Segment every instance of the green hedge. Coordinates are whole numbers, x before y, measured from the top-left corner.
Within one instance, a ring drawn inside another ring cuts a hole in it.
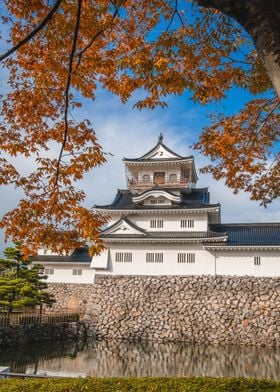
[[[142,391],[149,392],[170,392],[174,391],[185,392],[241,392],[246,391],[257,392],[280,391],[280,382],[276,382],[263,380],[247,379],[217,378],[123,378],[119,379],[115,378],[106,379],[92,378],[84,379],[28,379],[24,380],[18,379],[0,380],[0,392],[94,392],[138,392]]]

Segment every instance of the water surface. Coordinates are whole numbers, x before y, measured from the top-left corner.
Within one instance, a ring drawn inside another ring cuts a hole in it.
[[[55,375],[105,377],[176,376],[251,377],[280,380],[280,348],[257,348],[238,346],[196,346],[179,343],[172,343],[105,341],[93,341],[91,342],[84,342],[61,344],[56,343],[50,344],[33,345],[29,347],[24,346],[0,352],[0,366],[11,366],[11,371],[23,373]]]

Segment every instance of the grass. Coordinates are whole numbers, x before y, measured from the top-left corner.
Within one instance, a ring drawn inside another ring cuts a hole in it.
[[[250,392],[269,392],[271,391],[280,392],[280,382],[265,380],[248,379],[240,378],[206,378],[110,378],[106,379],[100,378],[70,379],[16,379],[0,380],[0,392],[81,392],[153,392],[170,392],[174,391],[183,392]]]

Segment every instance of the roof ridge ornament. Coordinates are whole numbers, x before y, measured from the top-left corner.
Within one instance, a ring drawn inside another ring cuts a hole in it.
[[[161,131],[158,138],[158,143],[161,144],[162,144],[164,136],[163,135]]]

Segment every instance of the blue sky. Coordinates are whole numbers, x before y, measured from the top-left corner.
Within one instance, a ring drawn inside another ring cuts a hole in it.
[[[125,175],[122,160],[123,156],[130,157],[141,156],[155,145],[160,132],[164,133],[164,143],[179,154],[185,155],[194,154],[197,169],[208,163],[208,160],[197,152],[190,149],[190,145],[196,142],[203,126],[209,123],[208,117],[213,111],[222,112],[229,114],[238,111],[250,97],[247,92],[240,89],[232,89],[224,101],[203,106],[193,103],[188,93],[179,96],[171,96],[167,98],[168,108],[159,108],[153,111],[146,109],[141,111],[132,108],[138,97],[132,99],[125,105],[121,104],[118,98],[102,90],[98,90],[96,101],[85,101],[83,107],[75,115],[77,120],[88,118],[91,122],[104,151],[113,154],[107,156],[108,162],[85,176],[85,180],[77,185],[86,190],[87,196],[85,203],[90,208],[94,203],[101,204],[111,203],[117,189],[125,187]],[[222,202],[222,222],[257,222],[280,221],[280,201],[275,202],[266,209],[257,203],[249,200],[249,195],[242,192],[235,196],[222,182],[216,182],[208,175],[199,175],[198,186],[209,186],[212,202]],[[16,205],[21,196],[19,192],[10,187],[0,187],[0,214],[4,213]],[[30,171],[33,165],[32,160],[20,158],[20,164],[23,170]],[[7,74],[1,70],[1,92],[7,91]],[[5,246],[3,231],[0,235],[0,254]],[[3,42],[0,41],[0,49],[3,49]]]
[[[87,196],[85,203],[88,208],[94,204],[105,204],[111,202],[118,188],[125,188],[125,176],[122,157],[137,157],[142,155],[156,144],[160,132],[164,133],[164,143],[172,149],[182,155],[194,154],[197,169],[208,163],[208,159],[202,156],[196,151],[191,151],[190,146],[197,140],[203,126],[209,122],[208,116],[213,110],[231,112],[238,110],[249,97],[240,90],[232,90],[227,99],[220,103],[203,106],[192,103],[187,93],[180,97],[172,96],[167,99],[168,107],[163,109],[159,108],[155,110],[142,110],[132,109],[136,98],[125,105],[121,104],[118,98],[104,91],[100,90],[95,101],[85,101],[83,108],[74,114],[77,120],[84,118],[90,119],[99,141],[107,155],[107,163],[87,174],[83,182],[77,185],[86,190]],[[222,222],[259,222],[280,221],[280,204],[278,200],[266,209],[257,203],[249,200],[249,196],[243,192],[236,195],[221,182],[217,182],[208,175],[199,175],[199,180],[197,186],[209,186],[212,202],[220,202],[222,206]],[[1,214],[15,206],[20,197],[20,193],[9,187],[1,187],[0,210]],[[27,159],[21,159],[21,167],[28,172],[32,168],[33,162]],[[0,251],[7,245],[3,242],[3,232],[0,241]]]

